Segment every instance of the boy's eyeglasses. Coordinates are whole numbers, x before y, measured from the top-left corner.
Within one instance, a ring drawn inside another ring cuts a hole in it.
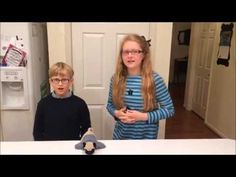
[[[126,56],[130,54],[129,53],[132,55],[137,55],[141,53],[143,53],[143,51],[141,50],[123,50],[122,53],[122,55]]]
[[[56,79],[51,79],[51,81],[55,84],[59,84],[61,82],[63,84],[68,84],[70,80],[71,79],[60,79],[54,78]]]

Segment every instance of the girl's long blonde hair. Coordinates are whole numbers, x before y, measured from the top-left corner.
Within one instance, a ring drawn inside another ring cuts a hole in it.
[[[153,77],[153,72],[150,57],[150,53],[149,44],[143,36],[140,36],[136,34],[130,34],[125,37],[122,41],[120,45],[120,49],[119,54],[117,59],[116,70],[113,79],[112,86],[113,84],[112,96],[113,102],[117,109],[124,107],[123,97],[125,93],[126,82],[126,78],[128,74],[127,68],[124,64],[122,58],[122,53],[123,45],[128,41],[133,41],[138,43],[143,52],[143,58],[141,66],[142,88],[142,94],[144,101],[144,110],[142,111],[148,111],[152,110],[156,107],[155,94],[155,87]]]

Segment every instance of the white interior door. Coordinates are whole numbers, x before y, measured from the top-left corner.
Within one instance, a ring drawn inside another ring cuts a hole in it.
[[[91,116],[92,126],[98,139],[111,139],[114,127],[114,120],[109,114],[106,109],[110,79],[115,70],[116,59],[120,41],[127,33],[135,33],[149,37],[150,23],[72,23],[72,54],[73,68],[75,72],[74,93],[82,98],[87,102]]]
[[[195,53],[197,54],[196,58],[195,71],[194,81],[193,100],[192,105],[193,111],[197,113],[200,117],[205,118],[206,108],[208,96],[208,92],[210,73],[211,69],[212,57],[214,43],[215,39],[216,25],[215,23],[198,23],[197,27],[199,28],[200,38],[198,42],[198,47],[195,49],[199,51]]]

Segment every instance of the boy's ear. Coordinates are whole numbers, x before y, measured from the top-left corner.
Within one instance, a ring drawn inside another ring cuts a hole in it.
[[[70,80],[70,81],[71,86],[74,82],[74,79],[72,77]]]

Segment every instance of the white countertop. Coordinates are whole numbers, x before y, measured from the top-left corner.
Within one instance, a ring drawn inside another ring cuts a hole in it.
[[[154,155],[154,154],[158,155],[185,154],[224,154],[236,154],[236,140],[228,139],[159,139],[155,140],[98,140],[105,144],[107,148],[101,149],[97,149],[93,155]],[[80,141],[13,141],[6,141],[1,143],[0,150],[0,154],[4,154],[8,155],[13,154],[32,154],[34,155],[39,154],[62,155],[81,155],[85,154],[84,151],[75,149],[74,146]]]

